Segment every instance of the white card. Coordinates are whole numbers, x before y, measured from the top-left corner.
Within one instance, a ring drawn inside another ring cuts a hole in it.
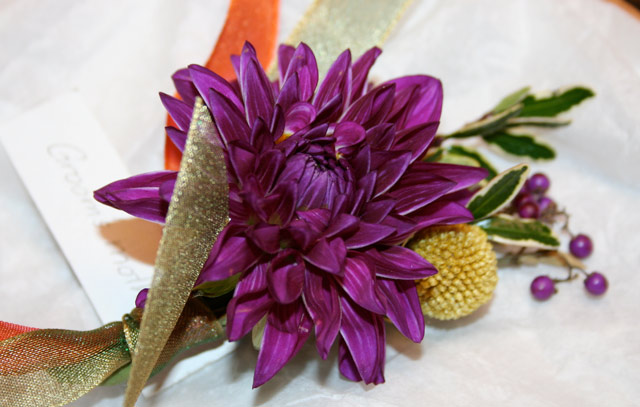
[[[93,199],[93,191],[109,183],[130,175],[115,149],[110,143],[99,123],[95,119],[78,94],[70,93],[35,108],[0,126],[0,138],[13,164],[41,214],[103,323],[119,320],[135,306],[134,301],[139,290],[149,286],[153,271],[153,263],[161,233],[161,226],[136,219],[125,213],[103,205]],[[214,349],[182,360],[144,390],[146,395],[172,384],[205,365],[220,358],[234,349],[234,345],[226,343]]]

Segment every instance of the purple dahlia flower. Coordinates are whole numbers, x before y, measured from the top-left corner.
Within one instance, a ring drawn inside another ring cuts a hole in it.
[[[384,381],[385,341],[385,315],[408,338],[418,343],[424,336],[424,321],[414,281],[437,273],[436,269],[416,253],[400,245],[421,228],[437,224],[455,224],[472,220],[472,216],[460,203],[460,192],[487,176],[484,169],[419,161],[435,135],[441,111],[442,89],[438,79],[421,75],[398,78],[369,89],[366,75],[381,51],[374,47],[353,63],[348,49],[339,56],[318,87],[317,61],[307,45],[279,47],[279,80],[270,82],[257,60],[254,49],[246,43],[241,55],[232,59],[238,80],[231,83],[202,67],[193,65],[172,76],[182,100],[161,93],[161,100],[179,128],[166,129],[176,145],[183,149],[196,95],[204,98],[223,142],[228,170],[230,221],[214,245],[197,283],[220,280],[241,273],[234,295],[227,308],[227,335],[232,342],[246,335],[262,318],[267,318],[254,378],[254,388],[266,382],[297,353],[313,329],[320,357],[326,358],[333,343],[338,339],[340,373],[352,380],[378,384]],[[163,221],[177,173],[165,171],[140,175],[108,185],[95,193],[96,200],[149,220]]]

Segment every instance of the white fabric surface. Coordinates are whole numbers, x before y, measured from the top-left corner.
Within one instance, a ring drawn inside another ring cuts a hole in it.
[[[594,88],[598,96],[571,112],[572,126],[548,133],[548,140],[558,149],[558,160],[532,166],[552,176],[552,195],[571,212],[573,229],[592,235],[596,251],[587,262],[590,268],[603,271],[610,281],[609,293],[598,299],[587,297],[580,282],[560,286],[560,292],[545,304],[530,299],[528,284],[539,273],[564,273],[544,266],[502,270],[493,302],[472,316],[454,323],[431,323],[422,344],[413,344],[388,326],[386,384],[373,387],[349,382],[339,376],[335,348],[327,361],[321,361],[310,344],[270,382],[255,391],[250,388],[256,354],[246,340],[239,350],[152,398],[140,401],[139,406],[243,406],[247,405],[302,406],[410,406],[414,405],[481,406],[628,406],[640,404],[640,330],[638,326],[640,242],[640,118],[640,21],[604,0],[447,0],[425,0],[414,3],[390,37],[374,70],[374,78],[382,79],[415,73],[427,73],[441,78],[446,88],[442,130],[447,132],[480,115],[506,93],[528,84],[539,90],[580,83]],[[69,89],[78,90],[134,173],[161,168],[162,163],[164,111],[157,97],[157,91],[173,92],[169,77],[174,70],[207,57],[224,20],[227,3],[201,0],[78,1],[74,0],[2,0],[0,14],[0,119],[6,120]],[[94,329],[99,321],[0,146],[1,197],[0,202],[0,320],[43,328]],[[72,406],[121,406],[123,386],[96,389]],[[285,38],[310,1],[287,1],[282,4],[281,38]],[[516,161],[502,160],[503,169]]]

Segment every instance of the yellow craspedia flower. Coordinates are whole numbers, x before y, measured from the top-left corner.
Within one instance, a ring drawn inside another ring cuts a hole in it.
[[[418,253],[438,269],[438,274],[416,282],[423,313],[428,316],[443,320],[455,319],[468,315],[490,300],[498,280],[496,256],[485,232],[477,226],[461,224],[459,225],[431,227],[419,233],[408,243],[408,247]]]

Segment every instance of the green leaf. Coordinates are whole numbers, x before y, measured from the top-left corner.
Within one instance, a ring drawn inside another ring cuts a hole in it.
[[[461,165],[476,167],[481,167],[479,162],[473,158],[465,155],[454,154],[446,152],[436,161],[442,163]]]
[[[431,153],[423,159],[423,161],[428,162],[436,162],[441,158],[444,153],[444,149],[442,148],[438,148],[435,152]]]
[[[506,126],[507,128],[523,126],[528,126],[541,127],[552,128],[566,126],[570,124],[572,120],[566,119],[560,119],[552,117],[527,117],[523,118],[515,117],[508,120]]]
[[[535,139],[532,135],[518,135],[502,132],[483,136],[484,140],[499,147],[506,152],[518,156],[525,156],[536,160],[541,159],[553,159],[555,156],[555,152],[552,147]]]
[[[463,138],[494,133],[501,130],[505,127],[507,120],[511,118],[519,115],[523,106],[522,104],[517,104],[499,113],[468,124],[459,130],[449,135],[445,136],[447,138]]]
[[[551,117],[568,110],[572,107],[578,104],[584,100],[595,95],[593,91],[584,87],[576,87],[567,89],[555,91],[551,96],[547,97],[538,98],[532,95],[526,97],[522,102],[524,106],[519,116],[522,117],[529,117],[533,116],[540,117]]]
[[[103,386],[109,386],[118,385],[124,383],[128,380],[131,368],[131,363],[129,363],[124,366],[120,368],[115,372],[104,380],[100,385]]]
[[[530,89],[531,88],[527,86],[512,93],[503,98],[491,111],[494,115],[495,114],[499,113],[515,105],[520,102],[529,94]]]
[[[467,205],[467,209],[473,214],[475,219],[481,219],[489,216],[497,212],[510,202],[520,190],[527,178],[529,167],[525,164],[520,164],[499,174],[494,178],[484,187],[473,196]]]
[[[499,243],[524,247],[532,247],[546,249],[553,249],[559,247],[560,243],[556,236],[550,228],[541,222],[533,219],[523,219],[505,215],[500,215],[478,221],[475,224],[483,229],[488,235],[489,239]]]
[[[490,180],[492,179],[497,175],[497,171],[488,160],[476,150],[471,148],[455,145],[449,148],[449,153],[459,155],[465,156],[473,159],[478,162],[480,167],[485,168],[489,174],[486,179]]]
[[[217,297],[225,294],[233,290],[237,284],[240,277],[241,273],[238,273],[228,278],[220,281],[208,281],[197,286],[193,290],[200,296],[213,297]]]

